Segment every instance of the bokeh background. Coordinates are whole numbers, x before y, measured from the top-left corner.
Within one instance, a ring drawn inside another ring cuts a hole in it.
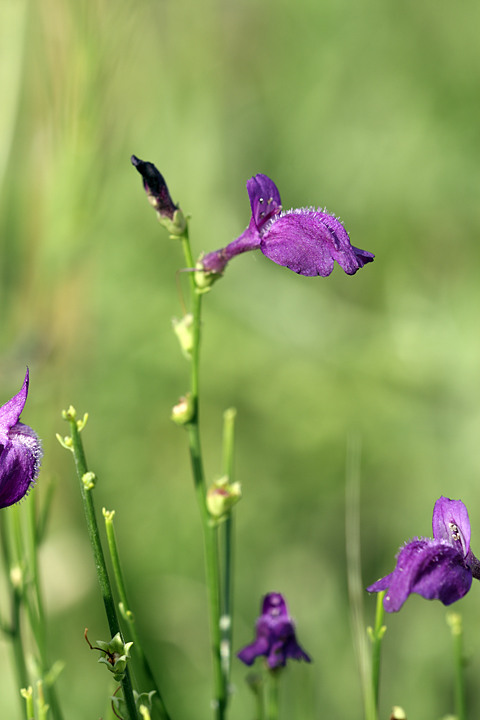
[[[132,603],[173,718],[210,718],[210,665],[200,525],[190,476],[185,434],[169,420],[170,408],[187,388],[188,370],[171,329],[171,318],[181,313],[174,275],[183,264],[180,249],[157,223],[129,157],[133,153],[156,164],[166,177],[174,200],[190,215],[194,255],[223,246],[241,233],[251,216],[244,183],[254,172],[268,173],[278,185],[285,207],[322,206],[342,217],[354,245],[377,254],[375,262],[349,278],[337,267],[329,278],[304,279],[252,252],[236,259],[205,301],[202,371],[202,422],[207,475],[219,476],[222,411],[232,405],[238,409],[236,471],[245,493],[237,513],[236,648],[250,641],[262,594],[273,590],[285,593],[298,626],[298,637],[315,661],[311,666],[292,664],[285,679],[283,718],[362,718],[362,704],[350,629],[345,560],[345,468],[348,437],[361,437],[363,584],[391,571],[398,546],[415,535],[430,535],[433,504],[441,494],[466,502],[472,522],[472,548],[480,553],[480,341],[478,323],[480,300],[480,42],[480,5],[464,0],[295,0],[2,0],[0,7],[0,83],[1,403],[18,391],[28,363],[32,388],[23,418],[42,436],[46,455],[36,491],[41,500],[50,477],[58,482],[49,532],[42,556],[52,658],[67,662],[57,685],[68,720],[105,717],[106,699],[114,687],[82,637],[88,625],[91,639],[108,637],[70,455],[57,444],[54,433],[67,431],[59,413],[71,403],[91,417],[84,436],[90,467],[97,473],[96,508],[116,509],[116,526]],[[451,642],[443,605],[412,596],[400,613],[389,618],[384,644],[381,716],[387,718],[392,704],[402,704],[411,719],[434,720],[453,710]],[[470,718],[480,714],[480,587],[458,603],[466,628]],[[0,643],[1,715],[18,718],[19,710],[7,643]],[[254,710],[243,667],[235,661],[232,720],[253,718]],[[365,597],[367,620],[373,622],[374,598]]]

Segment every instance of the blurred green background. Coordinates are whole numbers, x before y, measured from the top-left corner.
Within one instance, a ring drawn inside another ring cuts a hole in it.
[[[53,437],[68,430],[59,413],[71,403],[91,417],[84,436],[90,467],[99,476],[95,504],[116,510],[116,526],[132,602],[173,719],[210,718],[210,670],[202,549],[184,433],[169,420],[171,407],[188,387],[188,368],[171,330],[171,317],[181,314],[174,274],[183,264],[180,249],[157,223],[129,157],[133,153],[156,164],[167,179],[173,198],[190,214],[194,255],[221,247],[241,233],[251,216],[244,183],[253,173],[267,173],[279,185],[284,208],[317,205],[341,216],[355,246],[376,253],[376,261],[350,278],[337,267],[329,279],[299,277],[254,252],[236,259],[205,301],[202,372],[204,450],[208,477],[219,476],[222,410],[238,407],[236,469],[245,494],[237,513],[236,648],[250,642],[262,594],[271,590],[285,593],[298,626],[298,638],[315,660],[311,666],[291,664],[285,682],[283,719],[362,718],[362,705],[350,630],[346,580],[344,498],[347,437],[359,434],[362,444],[362,550],[364,585],[391,571],[398,546],[415,535],[430,535],[433,504],[441,494],[465,501],[471,514],[473,551],[480,552],[480,367],[479,304],[480,5],[464,0],[296,0],[0,0],[1,403],[19,390],[27,363],[31,373],[30,397],[22,418],[42,436],[46,456],[36,492],[41,497],[50,476],[59,482],[43,561],[52,657],[67,661],[58,686],[68,720],[101,717],[113,687],[82,638],[87,625],[92,639],[108,637],[71,458]],[[443,605],[412,596],[399,615],[390,616],[384,644],[381,717],[401,703],[411,719],[435,720],[453,709],[451,643]],[[479,586],[455,607],[464,614],[471,718],[479,716],[480,629]],[[0,643],[1,716],[19,716],[8,645]],[[232,720],[254,718],[253,702],[243,680],[247,670],[235,661]],[[365,597],[368,622],[373,622],[374,598]]]

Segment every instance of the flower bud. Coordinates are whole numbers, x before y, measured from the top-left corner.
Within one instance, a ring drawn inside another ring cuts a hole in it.
[[[172,408],[171,418],[177,425],[186,425],[190,423],[194,416],[194,406],[192,397],[190,392],[187,392],[186,395],[179,398],[179,403]]]
[[[212,483],[207,492],[206,501],[207,507],[212,517],[218,520],[224,517],[241,498],[241,485],[237,482],[229,484],[227,475]]]
[[[183,355],[190,360],[194,344],[193,331],[193,316],[191,313],[187,313],[180,321],[175,318],[172,319],[172,327],[180,343]]]
[[[406,720],[406,714],[404,710],[399,706],[394,706],[392,709],[392,714],[391,712],[390,720]]]
[[[177,237],[184,234],[186,227],[186,220],[180,208],[174,204],[170,196],[167,185],[163,177],[153,163],[143,161],[132,154],[131,162],[142,176],[144,186],[149,202],[155,210],[160,223],[167,229],[171,236]]]
[[[98,647],[94,648],[101,650],[102,654],[98,662],[106,665],[113,674],[116,681],[119,682],[123,679],[127,665],[128,660],[130,657],[130,649],[133,644],[132,642],[124,643],[119,632],[117,633],[110,642],[96,641]]]
[[[149,717],[152,710],[152,699],[156,691],[152,691],[148,693],[145,692],[140,694],[134,689],[133,690],[134,699],[136,708],[142,716],[143,719],[148,720]],[[119,717],[125,717],[127,714],[127,710],[125,700],[117,695],[110,696],[112,702],[112,706]]]
[[[223,270],[211,269],[205,267],[203,263],[203,253],[196,262],[194,277],[196,286],[199,292],[203,293],[208,292],[212,285],[223,276]]]
[[[85,488],[85,490],[90,490],[94,488],[97,480],[95,473],[91,472],[87,472],[83,474],[82,478],[82,482]]]

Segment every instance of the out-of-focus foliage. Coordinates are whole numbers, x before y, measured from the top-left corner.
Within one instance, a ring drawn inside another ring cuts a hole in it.
[[[399,543],[418,534],[428,535],[433,504],[441,494],[464,500],[471,514],[473,552],[480,549],[480,341],[477,318],[480,301],[479,42],[480,6],[467,1],[287,0],[2,0],[1,11],[0,100],[1,403],[13,395],[28,363],[32,377],[29,401],[23,417],[44,439],[45,461],[36,493],[50,475],[58,479],[58,490],[43,559],[52,657],[67,661],[58,686],[69,720],[101,716],[113,687],[84,642],[83,631],[108,639],[70,456],[55,442],[54,432],[64,432],[60,411],[71,403],[92,417],[83,435],[91,467],[98,476],[96,506],[116,510],[117,531],[133,605],[173,718],[210,718],[210,666],[200,533],[183,432],[170,421],[170,408],[187,388],[187,369],[169,320],[181,312],[175,281],[182,253],[157,223],[129,158],[132,153],[156,163],[184,211],[192,214],[191,237],[195,254],[221,247],[241,233],[251,216],[244,182],[254,173],[267,173],[278,184],[285,207],[319,205],[341,216],[356,246],[376,253],[376,262],[349,278],[337,268],[329,279],[301,278],[254,253],[236,259],[206,299],[202,373],[202,420],[208,477],[220,476],[221,412],[230,405],[238,408],[237,476],[244,493],[237,510],[236,647],[249,642],[262,593],[282,591],[298,623],[298,637],[315,663],[290,667],[284,688],[285,718],[361,718],[362,710],[349,625],[344,542],[344,485],[347,436],[354,432],[362,437],[362,542],[364,585],[391,570]],[[450,639],[443,606],[412,596],[400,614],[387,618],[381,704],[383,718],[399,703],[414,717],[434,720],[453,708]],[[480,714],[478,585],[458,606],[467,632],[471,717]],[[1,713],[12,718],[19,708],[6,645],[2,640],[0,660]],[[243,681],[245,669],[235,661],[232,720],[253,716],[253,702]],[[375,600],[366,598],[371,623]]]

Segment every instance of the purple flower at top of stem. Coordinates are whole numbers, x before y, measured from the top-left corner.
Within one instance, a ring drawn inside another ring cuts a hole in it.
[[[367,263],[372,262],[375,257],[372,253],[353,247],[344,226],[335,216],[313,208],[294,209],[283,213],[279,191],[273,181],[265,175],[258,174],[248,180],[247,187],[252,213],[249,225],[242,235],[224,248],[210,253],[201,258],[198,268],[211,275],[221,275],[227,263],[235,256],[247,251],[258,249],[267,257],[276,263],[304,276],[329,276],[333,270],[335,260],[347,274],[352,275]]]
[[[272,669],[285,666],[288,658],[299,660],[303,659],[307,662],[311,662],[310,658],[299,645],[296,639],[294,623],[289,614],[285,598],[279,593],[269,593],[263,598],[262,612],[256,623],[256,637],[253,643],[247,646],[237,653],[238,658],[247,665],[252,665],[257,656],[266,656],[268,666]]]
[[[394,571],[367,588],[368,592],[388,591],[384,598],[384,609],[389,612],[398,612],[411,593],[416,593],[427,599],[438,599],[445,605],[449,605],[463,597],[470,589],[473,577],[480,579],[480,563],[470,550],[470,524],[467,509],[463,502],[449,499],[442,496],[435,503],[433,514],[433,540],[429,538],[415,538],[403,546],[398,553],[396,567]]]
[[[20,500],[27,494],[34,483],[39,471],[43,454],[40,441],[35,432],[28,426],[18,421],[22,412],[28,395],[29,373],[27,369],[23,385],[20,391],[10,400],[0,408],[0,508],[11,506]]]

